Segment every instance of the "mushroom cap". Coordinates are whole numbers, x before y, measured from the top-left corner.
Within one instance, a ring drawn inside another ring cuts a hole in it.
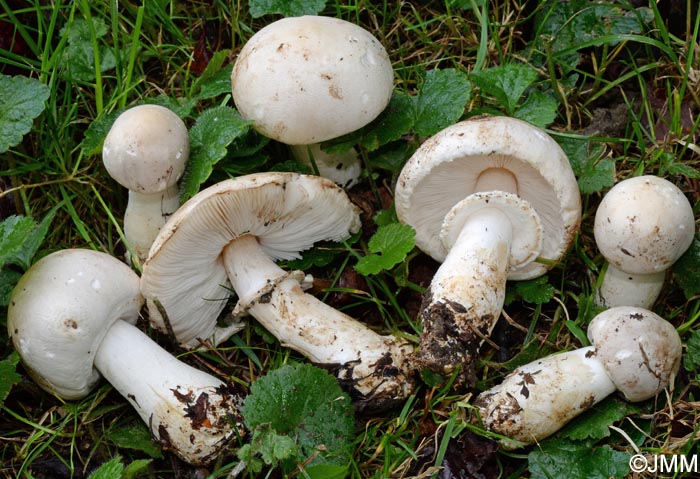
[[[300,16],[280,19],[262,28],[247,41],[237,58],[232,73],[232,95],[237,108],[243,117],[253,122],[254,128],[267,137],[292,145],[318,143],[349,133],[366,125],[379,115],[389,102],[393,87],[393,70],[386,50],[370,32],[352,23],[336,18],[317,16]]]
[[[120,114],[113,124],[104,141],[102,156],[105,167],[112,178],[131,191],[142,193],[158,193],[176,184],[183,173],[189,156],[189,142],[188,131],[184,123],[172,110],[159,105],[146,104],[133,107]]]
[[[114,321],[123,320],[132,324],[136,322],[142,302],[137,274],[122,262],[105,253],[84,249],[68,249],[52,253],[39,260],[27,270],[13,290],[8,311],[8,332],[18,353],[31,377],[44,389],[67,400],[79,399],[87,395],[101,377],[92,363],[103,338]]]
[[[643,401],[654,396],[668,385],[677,372],[680,364],[682,349],[681,340],[673,325],[661,317],[646,309],[626,306],[619,306],[607,310],[597,315],[589,324],[587,335],[595,349],[597,356],[604,365],[611,379],[619,391],[630,401]]]
[[[174,335],[181,344],[191,347],[198,346],[197,338],[208,339],[213,332],[219,315],[225,306],[230,293],[230,285],[222,258],[224,247],[242,235],[255,235],[261,247],[271,258],[288,260],[300,257],[299,252],[311,248],[318,240],[340,241],[359,230],[360,222],[357,208],[352,204],[344,191],[330,180],[315,176],[292,173],[267,172],[248,175],[220,182],[201,191],[180,207],[160,231],[143,266],[141,288],[148,305],[152,326],[166,332],[163,319],[154,302],[157,298],[166,312]]]
[[[670,267],[688,248],[692,242],[695,230],[695,221],[691,205],[679,188],[667,180],[653,175],[645,175],[624,180],[618,183],[606,193],[596,212],[594,224],[594,235],[599,250],[606,260],[622,271],[632,274],[648,274],[662,271]]]
[[[517,180],[517,195],[529,203],[539,216],[544,232],[540,257],[557,261],[567,252],[580,225],[581,209],[579,189],[568,159],[557,143],[542,130],[523,121],[507,117],[482,116],[463,121],[448,127],[425,141],[408,161],[399,176],[395,193],[396,212],[401,221],[410,225],[416,230],[416,245],[439,262],[443,262],[448,251],[439,237],[444,218],[456,203],[473,194],[480,174],[488,169],[501,168],[508,170]],[[533,262],[510,274],[508,279],[527,279],[541,275],[549,268],[546,264]]]

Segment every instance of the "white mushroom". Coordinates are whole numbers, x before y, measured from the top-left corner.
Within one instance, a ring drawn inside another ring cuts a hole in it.
[[[375,119],[389,103],[393,87],[393,70],[386,50],[370,32],[352,23],[336,18],[317,16],[301,16],[281,19],[266,26],[251,37],[243,47],[235,63],[232,74],[232,95],[236,106],[244,118],[252,121],[255,129],[266,136],[289,145],[304,145],[292,150],[299,161],[309,164],[309,152],[302,146],[309,146],[320,175],[329,177],[345,188],[353,185],[358,179],[361,167],[359,158],[352,154],[339,156],[322,153],[317,144],[357,130]]]
[[[36,262],[21,278],[12,294],[8,314],[8,332],[28,373],[45,390],[67,400],[79,399],[87,395],[103,376],[131,403],[156,439],[188,463],[199,465],[214,460],[230,441],[245,433],[238,409],[240,401],[221,380],[181,362],[163,349],[135,326],[143,299],[139,290],[139,278],[129,267],[107,254],[91,250],[73,249],[55,252]]]
[[[514,448],[540,441],[555,432],[572,419],[617,390],[629,401],[636,402],[651,398],[671,384],[680,364],[682,347],[679,335],[670,323],[647,309],[628,307],[615,307],[607,310],[594,318],[587,329],[592,346],[548,356],[517,368],[504,379],[502,383],[480,394],[473,403],[478,407],[485,428],[511,439],[501,442],[505,448]]]
[[[124,219],[124,233],[127,242],[140,260],[145,259],[155,236],[167,219],[179,206],[179,196],[177,182],[183,173],[189,156],[189,141],[187,128],[184,123],[173,111],[158,105],[139,105],[129,109],[118,116],[105,139],[102,154],[103,163],[110,176],[129,190],[129,198]]]
[[[692,242],[695,231],[695,222],[692,207],[682,191],[668,180],[652,175],[645,175],[624,180],[615,185],[604,197],[597,210],[594,225],[594,235],[599,250],[609,263],[599,288],[596,300],[600,305],[610,307],[627,305],[649,308],[654,304],[663,286],[667,269],[686,251]]]
[[[231,327],[217,327],[216,322],[232,287],[238,297],[236,315],[248,312],[285,345],[302,353],[314,362],[336,367],[340,379],[346,381],[362,396],[377,400],[405,396],[414,388],[410,376],[412,367],[407,359],[413,348],[392,336],[381,336],[355,320],[302,291],[303,272],[286,272],[274,262],[278,259],[291,259],[320,240],[341,241],[360,228],[357,209],[349,200],[345,192],[331,181],[320,177],[288,173],[259,173],[224,181],[201,191],[182,206],[161,231],[143,268],[142,290],[148,304],[152,324],[162,330],[166,329],[155,300],[161,302],[177,340],[187,347],[197,347],[200,338],[219,343],[231,335]]]
[[[420,357],[425,366],[440,373],[449,374],[459,365],[464,379],[470,381],[470,369],[481,344],[490,333],[501,313],[507,279],[530,279],[543,274],[566,253],[579,227],[581,214],[580,197],[576,181],[567,158],[556,142],[543,131],[522,121],[505,117],[478,117],[450,126],[424,142],[403,168],[396,186],[395,201],[398,218],[415,229],[417,246],[442,264],[436,273],[424,298],[420,314],[422,326]]]

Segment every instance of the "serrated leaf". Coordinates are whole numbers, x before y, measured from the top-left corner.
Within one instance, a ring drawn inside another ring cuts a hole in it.
[[[92,121],[85,132],[83,139],[80,144],[80,147],[86,155],[91,155],[100,154],[104,140],[106,137],[112,125],[116,119],[125,109],[121,109],[103,115]]]
[[[615,181],[615,165],[613,160],[609,158],[603,158],[604,150],[600,145],[593,144],[585,138],[562,137],[557,140],[569,159],[573,171],[577,179],[578,185],[581,193],[586,194],[598,192],[613,185]]]
[[[57,204],[59,205],[54,206],[30,232],[25,238],[22,246],[19,251],[15,254],[15,258],[12,262],[16,264],[26,271],[29,268],[33,259],[44,240],[49,230],[51,224],[58,210],[62,203]]]
[[[69,70],[73,78],[84,81],[91,81],[95,79],[95,46],[92,39],[90,22],[85,19],[75,19],[60,30],[59,35],[67,38],[67,45],[64,53],[63,66]],[[97,54],[100,62],[99,67],[100,72],[108,71],[116,66],[116,58],[114,52],[111,48],[97,46]],[[95,38],[100,39],[108,33],[108,28],[105,22],[96,16],[91,19]]]
[[[187,168],[180,186],[181,190],[181,201],[185,201],[198,192],[201,184],[207,180],[212,172],[214,165],[227,155],[228,147],[232,142],[246,133],[249,128],[249,123],[241,117],[235,109],[224,106],[216,106],[202,112],[189,132],[190,142],[190,157]]]
[[[376,274],[384,270],[388,270],[405,259],[406,255],[415,247],[415,230],[408,225],[399,223],[394,223],[380,226],[375,233],[369,240],[368,245],[369,254],[361,258],[355,266],[355,270],[362,275]]]
[[[459,120],[462,115],[471,96],[471,86],[464,72],[449,68],[450,69],[437,69],[428,71],[425,75],[418,94],[414,99],[415,118],[413,128],[417,134],[426,137],[434,134]]]
[[[588,410],[573,420],[558,432],[556,436],[567,438],[573,440],[580,440],[589,439],[597,441],[610,436],[610,426],[631,414],[639,412],[639,408],[633,404],[613,397],[608,397]]]
[[[21,375],[16,372],[16,368],[19,361],[19,357],[16,352],[13,351],[8,357],[0,361],[0,405],[2,405],[9,394],[13,386],[17,384],[21,381]]]
[[[0,74],[0,154],[20,143],[25,135],[32,129],[34,119],[42,113],[45,107],[45,102],[50,94],[49,88],[38,80],[21,76],[9,76]]]
[[[536,90],[528,94],[526,100],[518,107],[514,113],[514,117],[525,121],[541,128],[545,128],[549,125],[556,119],[559,102],[551,96]]]
[[[685,296],[688,300],[700,292],[700,239],[696,236],[688,249],[676,262],[672,267],[673,275],[673,281],[682,289]]]
[[[354,423],[352,406],[349,397],[340,388],[335,378],[322,369],[306,364],[291,364],[270,372],[252,384],[250,393],[243,407],[242,412],[246,426],[251,430],[269,425],[276,434],[289,436],[296,442],[299,452],[298,462],[314,457],[308,464],[323,463],[343,465],[349,460],[350,446],[353,436]]]
[[[280,14],[286,17],[309,15],[315,15],[325,8],[327,0],[249,0],[250,15],[254,18],[258,18],[264,15],[271,14]]]
[[[528,455],[528,468],[532,479],[547,479],[565,477],[569,479],[593,479],[624,478],[629,472],[629,464],[630,454],[625,452],[617,451],[608,446],[592,447],[591,442],[575,442],[551,439],[540,444],[539,448],[533,449]]]
[[[124,471],[124,466],[121,461],[123,459],[118,455],[104,463],[87,477],[90,479],[122,479],[122,475]]]
[[[150,432],[144,423],[135,423],[121,427],[109,429],[106,435],[107,439],[116,445],[121,448],[126,448],[141,451],[153,458],[163,458],[161,447],[152,440]]]
[[[691,374],[700,371],[700,330],[692,330],[689,336],[685,342],[686,349],[683,355],[683,368]]]
[[[233,63],[222,68],[202,82],[197,97],[199,99],[206,99],[213,98],[217,96],[231,93],[231,75]]]
[[[32,218],[24,216],[13,215],[0,222],[0,267],[8,263],[15,263],[22,250],[25,239],[29,236],[36,226],[35,222]]]
[[[499,103],[505,110],[508,115],[513,115],[524,92],[537,78],[537,72],[530,66],[518,63],[513,63],[498,66],[472,73],[468,78],[485,93],[497,99]]]
[[[536,304],[543,304],[549,302],[554,296],[556,289],[548,282],[548,278],[546,275],[530,280],[522,281],[518,281],[515,286],[516,292],[524,301]]]

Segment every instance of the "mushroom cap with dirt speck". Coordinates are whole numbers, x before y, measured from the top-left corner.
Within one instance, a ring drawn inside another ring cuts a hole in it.
[[[54,252],[41,259],[29,268],[19,281],[12,293],[8,311],[8,332],[19,355],[32,378],[45,389],[67,400],[81,399],[91,391],[101,376],[94,366],[94,357],[111,324],[120,319],[132,324],[136,322],[142,302],[138,276],[126,265],[108,254],[86,249],[73,249]]]
[[[630,401],[641,401],[651,398],[668,386],[677,372],[680,364],[682,349],[680,337],[672,324],[649,310],[642,308],[620,306],[606,310],[595,317],[588,326],[588,337],[595,349],[596,354],[603,363],[609,376],[619,391]]]
[[[183,173],[189,156],[189,142],[188,131],[183,121],[171,110],[159,105],[145,104],[132,107],[120,114],[113,124],[104,141],[102,156],[104,165],[110,176],[123,186],[134,192],[151,194],[161,192],[176,184]]]
[[[188,347],[198,347],[198,338],[210,340],[218,318],[230,295],[230,284],[222,259],[222,253],[225,247],[234,240],[245,235],[255,236],[263,250],[274,260],[290,260],[300,257],[300,252],[310,248],[318,241],[342,241],[360,229],[358,210],[351,202],[343,190],[330,180],[315,176],[292,173],[267,172],[247,175],[223,181],[203,190],[182,205],[161,230],[143,267],[141,288],[148,305],[152,325],[164,332],[168,330],[154,301],[158,300],[165,311],[174,334],[180,343]]]
[[[508,279],[528,279],[541,275],[568,250],[580,226],[581,206],[579,189],[568,159],[557,143],[542,130],[523,121],[502,116],[482,116],[463,121],[448,127],[425,141],[407,162],[398,178],[395,195],[396,211],[401,221],[415,227],[417,246],[438,261],[443,262],[448,251],[440,236],[445,217],[456,204],[476,192],[475,187],[481,174],[488,169],[505,169],[514,177],[517,184],[517,196],[529,203],[539,216],[543,230],[540,258],[550,260],[549,264],[534,262],[509,272]],[[514,237],[520,234],[514,230]]]
[[[668,180],[652,175],[645,175],[627,179],[619,182],[605,194],[596,212],[594,224],[594,234],[598,248],[605,259],[622,271],[632,274],[650,274],[665,270],[671,266],[688,248],[692,242],[695,232],[695,220],[691,205],[680,189]]]
[[[232,72],[232,95],[237,108],[243,117],[253,122],[253,127],[265,136],[290,145],[303,145],[325,141],[354,131],[366,125],[378,116],[388,104],[393,88],[393,70],[387,53],[382,45],[371,33],[359,26],[341,19],[319,16],[301,16],[277,20],[261,29],[248,40],[239,54]]]

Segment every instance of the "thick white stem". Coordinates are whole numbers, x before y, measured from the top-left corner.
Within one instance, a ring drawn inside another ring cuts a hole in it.
[[[166,221],[179,208],[179,199],[178,186],[175,185],[163,191],[153,194],[146,194],[130,191],[124,218],[124,233],[128,243],[140,260],[147,258],[151,246],[155,238]]]
[[[157,440],[188,463],[196,465],[205,464],[216,458],[229,441],[244,432],[239,411],[240,398],[232,394],[223,381],[180,361],[162,348],[136,327],[119,319],[111,327],[96,352],[95,366],[106,379],[131,403]]]
[[[254,237],[241,237],[230,244],[224,251],[224,261],[232,286],[239,296],[240,304],[285,346],[299,352],[314,362],[332,367],[338,371],[336,375],[363,396],[379,399],[398,399],[406,397],[413,390],[414,384],[411,378],[413,367],[411,360],[412,346],[400,343],[396,337],[379,335],[358,321],[329,306],[303,291],[298,280],[277,266],[260,248]]]
[[[319,143],[305,145],[290,145],[290,150],[297,161],[300,163],[311,166],[315,164],[320,176],[330,179],[343,188],[349,188],[353,186],[358,182],[362,168],[361,162],[356,149],[351,149],[339,154],[333,154],[323,151]]]
[[[510,449],[537,442],[551,435],[575,417],[614,392],[616,388],[606,371],[602,362],[597,356],[593,346],[568,352],[551,355],[520,367],[516,369],[505,378],[502,383],[480,394],[473,403],[479,408],[482,421],[489,430],[505,436],[517,442],[503,441],[503,446]]]
[[[501,191],[518,194],[518,185],[517,180],[513,173],[507,169],[494,167],[484,170],[477,179],[474,191],[478,192],[497,191]]]
[[[511,221],[499,209],[486,207],[472,214],[465,223],[456,241],[432,280],[424,302],[422,313],[421,357],[427,366],[448,374],[459,364],[466,368],[472,363],[481,344],[490,333],[499,317],[504,300],[512,233]]]
[[[646,309],[650,309],[658,297],[663,287],[665,279],[665,271],[648,274],[629,274],[609,263],[599,289],[596,299],[598,305],[611,308],[618,306],[633,306]]]

